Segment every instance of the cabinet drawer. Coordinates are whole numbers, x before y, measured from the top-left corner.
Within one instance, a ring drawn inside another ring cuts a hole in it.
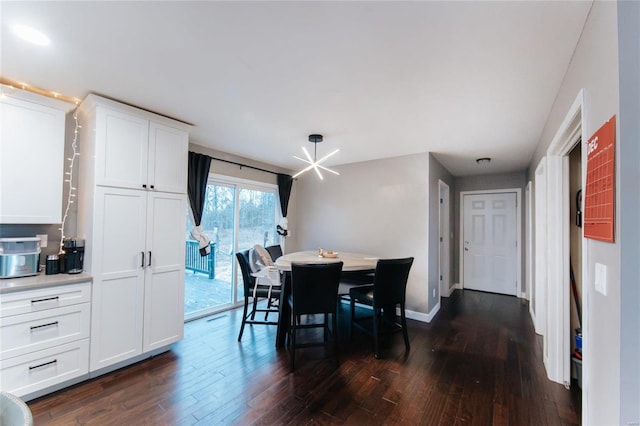
[[[3,391],[10,392],[18,396],[22,396],[88,373],[88,359],[89,343],[88,339],[82,340],[6,360],[0,362],[0,382]]]
[[[0,326],[0,359],[5,359],[21,355],[89,337],[90,323],[90,304],[75,305],[38,312],[14,316],[3,319]]]
[[[13,293],[9,293],[0,295],[0,317],[4,318],[15,315],[20,314],[36,312],[54,308],[89,302],[91,294],[91,284],[88,282],[84,283],[62,285],[38,289],[21,291]]]

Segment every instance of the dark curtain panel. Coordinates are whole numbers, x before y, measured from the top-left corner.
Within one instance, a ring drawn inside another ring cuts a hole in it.
[[[195,222],[195,227],[201,224],[202,215],[205,201],[207,184],[211,161],[211,157],[193,152],[189,152],[188,163],[188,195],[190,204]]]
[[[280,204],[283,218],[281,224],[277,226],[277,231],[279,235],[286,237],[288,234],[288,221],[286,220],[288,212],[288,206],[293,182],[293,178],[289,175],[281,174],[277,174],[277,180]]]
[[[281,174],[277,174],[277,180],[279,196],[282,215],[283,217],[287,217],[288,207],[293,181],[293,178],[289,175]]]

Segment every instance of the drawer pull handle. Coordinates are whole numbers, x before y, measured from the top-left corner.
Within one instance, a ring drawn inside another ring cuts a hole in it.
[[[57,359],[55,359],[53,360],[39,365],[33,366],[29,366],[29,370],[31,371],[32,370],[50,365],[55,364],[57,363]]]
[[[58,321],[56,321],[51,323],[34,326],[32,326],[30,327],[31,331],[42,328],[52,326],[56,326],[58,325]]]
[[[57,296],[53,297],[40,299],[36,299],[31,301],[32,304],[37,303],[51,301],[58,300],[59,298],[59,296]]]

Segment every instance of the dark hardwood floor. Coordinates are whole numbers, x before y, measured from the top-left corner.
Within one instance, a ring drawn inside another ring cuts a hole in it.
[[[405,356],[402,335],[398,334],[384,340],[385,359],[374,360],[371,339],[355,331],[350,340],[345,336],[347,320],[340,327],[346,342],[341,348],[339,368],[329,349],[313,348],[298,350],[295,373],[289,373],[288,351],[274,348],[275,326],[247,326],[241,343],[236,342],[241,313],[235,310],[185,324],[185,339],[174,346],[173,350],[154,358],[30,402],[36,425],[109,424],[125,425],[306,424],[365,424],[444,425],[465,424],[488,425],[543,425],[580,424],[580,395],[547,380],[542,361],[541,337],[534,335],[527,303],[513,297],[469,291],[456,291],[450,298],[444,299],[439,313],[429,325],[409,320],[411,351]],[[342,318],[348,317],[348,305],[343,304]]]

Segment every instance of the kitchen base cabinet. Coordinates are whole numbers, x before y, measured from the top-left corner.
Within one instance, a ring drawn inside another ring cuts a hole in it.
[[[147,196],[145,192],[128,189],[101,187],[97,187],[94,194],[95,205],[93,242],[85,248],[85,259],[94,278],[92,320],[91,371],[131,358],[142,353],[142,332],[144,285],[144,268],[147,262],[143,263],[146,223]]]
[[[86,282],[0,293],[0,390],[6,391],[28,400],[55,390],[57,386],[63,386],[89,377],[90,320],[91,304],[91,282]],[[46,276],[21,278],[26,283],[44,281]]]
[[[143,347],[145,352],[162,347],[182,339],[183,335],[184,309],[184,292],[182,288],[184,280],[184,272],[177,270],[172,271],[160,272],[153,273],[153,277],[145,287],[145,298],[144,343]]]
[[[91,345],[91,371],[96,370],[133,357],[142,353],[142,310],[143,282],[135,278],[121,278],[109,280],[103,280],[95,285],[95,300],[93,304],[92,338]]]
[[[84,375],[88,373],[89,339],[77,341],[2,361],[0,369],[0,380],[2,384],[2,389],[6,389],[17,396],[23,396]]]
[[[178,341],[183,337],[184,321],[184,255],[186,220],[186,197],[180,194],[149,192],[127,189],[97,187],[95,193],[95,212],[94,243],[91,248],[94,282],[91,357],[91,371],[97,370]]]
[[[44,349],[53,346],[70,342],[81,339],[89,338],[90,308],[88,302],[80,305],[75,305],[52,309],[45,311],[8,317],[3,319],[0,325],[0,358],[5,359]]]
[[[148,198],[147,211],[147,247],[154,249],[148,251],[148,259],[145,276],[143,351],[150,351],[182,339],[184,328],[184,302],[185,264],[186,196],[169,193],[151,193]]]

